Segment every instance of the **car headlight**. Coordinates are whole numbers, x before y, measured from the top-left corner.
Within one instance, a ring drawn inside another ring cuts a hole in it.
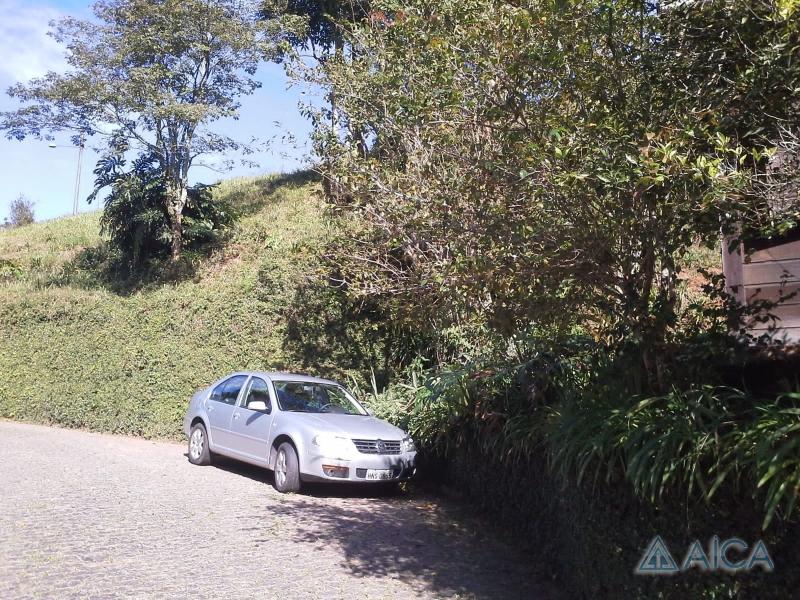
[[[313,438],[313,444],[319,447],[320,454],[330,458],[348,459],[352,455],[355,447],[353,443],[349,438],[343,437],[328,433],[319,434]]]
[[[416,447],[414,442],[411,437],[407,436],[402,440],[401,447],[402,452],[406,453],[409,452],[416,452]]]

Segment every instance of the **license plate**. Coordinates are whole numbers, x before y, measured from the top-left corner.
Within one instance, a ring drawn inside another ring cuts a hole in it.
[[[392,471],[388,470],[368,469],[366,473],[366,480],[385,480],[392,479]]]

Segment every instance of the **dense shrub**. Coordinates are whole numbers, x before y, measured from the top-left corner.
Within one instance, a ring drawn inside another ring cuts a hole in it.
[[[543,456],[531,453],[512,461],[507,461],[500,449],[488,450],[496,435],[493,429],[477,426],[461,432],[462,443],[443,456],[433,451],[426,459],[430,474],[435,480],[460,494],[495,522],[501,524],[517,540],[527,544],[542,567],[547,569],[567,597],[586,599],[690,599],[753,598],[779,600],[793,596],[800,582],[800,573],[793,568],[794,558],[800,550],[798,522],[780,521],[762,533],[757,515],[759,508],[746,493],[720,493],[712,504],[686,502],[684,498],[666,497],[654,504],[634,495],[629,486],[602,480],[577,483],[573,476],[565,480],[552,472]],[[678,563],[693,540],[699,540],[705,547],[714,534],[722,538],[739,537],[751,544],[760,539],[766,543],[776,564],[775,573],[765,573],[760,570],[733,575],[690,571],[668,577],[636,576],[633,572],[650,540],[658,534],[664,539]]]
[[[712,0],[701,2],[584,1],[580,2],[456,0],[382,0],[371,4],[372,13],[345,30],[346,57],[299,70],[331,93],[336,110],[320,103],[311,108],[321,169],[329,183],[331,205],[356,223],[332,248],[341,281],[354,296],[380,300],[412,329],[458,325],[477,318],[510,337],[542,322],[567,329],[575,325],[612,345],[636,344],[641,368],[652,384],[663,367],[657,345],[681,329],[686,258],[701,244],[707,250],[718,246],[720,233],[779,231],[796,223],[796,205],[777,207],[765,177],[777,146],[791,154],[783,132],[797,127],[796,99],[800,72],[795,54],[800,40],[796,3],[777,0]]]
[[[21,267],[12,260],[0,259],[0,282],[11,280],[21,276],[22,272]]]
[[[763,526],[769,525],[777,511],[791,518],[800,487],[800,395],[790,394],[771,400],[758,399],[736,389],[705,386],[684,391],[676,390],[666,395],[613,403],[592,398],[588,401],[567,403],[551,410],[546,440],[552,465],[564,478],[574,474],[579,483],[585,478],[612,481],[624,477],[637,495],[654,503],[667,496],[684,492],[688,498],[712,503],[720,489],[735,490],[762,499]]]
[[[9,216],[6,221],[7,225],[11,227],[17,227],[31,224],[35,222],[34,207],[34,203],[21,194],[9,204]]]
[[[165,200],[166,187],[163,175],[154,156],[144,155],[133,161],[130,170],[125,170],[126,162],[121,157],[111,155],[101,159],[95,170],[96,179],[95,190],[89,200],[95,199],[101,189],[110,186],[111,190],[104,202],[104,213],[101,221],[102,231],[109,236],[110,244],[125,265],[134,268],[154,259],[163,259],[170,255],[173,235]],[[214,186],[199,184],[188,187],[186,204],[183,213],[183,247],[188,250],[195,250],[217,240],[234,221],[235,213],[229,204],[213,195]]]
[[[354,308],[341,305],[335,295],[308,293],[306,275],[318,268],[318,250],[330,234],[312,177],[299,176],[232,180],[221,183],[217,191],[221,199],[231,198],[244,214],[231,229],[231,242],[217,246],[199,265],[194,277],[118,292],[114,281],[84,285],[90,275],[78,271],[95,268],[91,263],[75,266],[81,249],[102,247],[96,213],[0,232],[0,255],[11,257],[0,266],[0,332],[0,417],[151,437],[180,438],[182,419],[190,394],[228,372],[243,369],[306,371],[344,380],[348,371],[369,373],[369,365],[382,364],[385,345],[372,323],[354,318]],[[342,314],[348,315],[349,323],[338,322]]]
[[[739,387],[724,386],[723,359],[703,370],[711,384],[699,385],[686,380],[663,395],[639,395],[640,383],[630,379],[630,357],[612,354],[591,340],[576,337],[568,344],[535,352],[530,343],[523,364],[486,357],[452,368],[412,373],[405,383],[373,395],[369,402],[374,411],[408,428],[420,443],[429,478],[445,482],[531,542],[559,578],[580,597],[648,598],[660,593],[665,598],[751,597],[762,585],[772,590],[757,597],[782,597],[800,581],[800,574],[782,569],[771,575],[759,572],[732,576],[694,572],[664,579],[633,576],[633,571],[650,539],[659,534],[682,553],[695,538],[706,544],[712,535],[766,541],[775,556],[791,556],[798,550],[796,537],[800,524],[794,511],[800,483],[800,394],[776,394],[757,388],[746,391],[752,380],[730,380]],[[680,353],[700,351],[698,342]],[[680,365],[685,358],[672,357]]]

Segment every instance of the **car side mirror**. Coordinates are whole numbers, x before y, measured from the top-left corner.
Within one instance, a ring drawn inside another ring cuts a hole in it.
[[[254,400],[247,403],[247,408],[250,410],[268,412],[267,404],[263,401],[259,400]]]

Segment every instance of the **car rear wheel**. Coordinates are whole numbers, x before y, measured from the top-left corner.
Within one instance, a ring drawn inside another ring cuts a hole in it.
[[[274,470],[274,486],[279,492],[286,493],[294,493],[300,490],[299,466],[296,452],[293,446],[289,442],[284,442],[279,446],[276,458]]]
[[[207,431],[202,423],[197,423],[191,429],[189,439],[188,454],[189,460],[192,464],[199,465],[209,465],[211,462],[211,455],[208,443]]]

